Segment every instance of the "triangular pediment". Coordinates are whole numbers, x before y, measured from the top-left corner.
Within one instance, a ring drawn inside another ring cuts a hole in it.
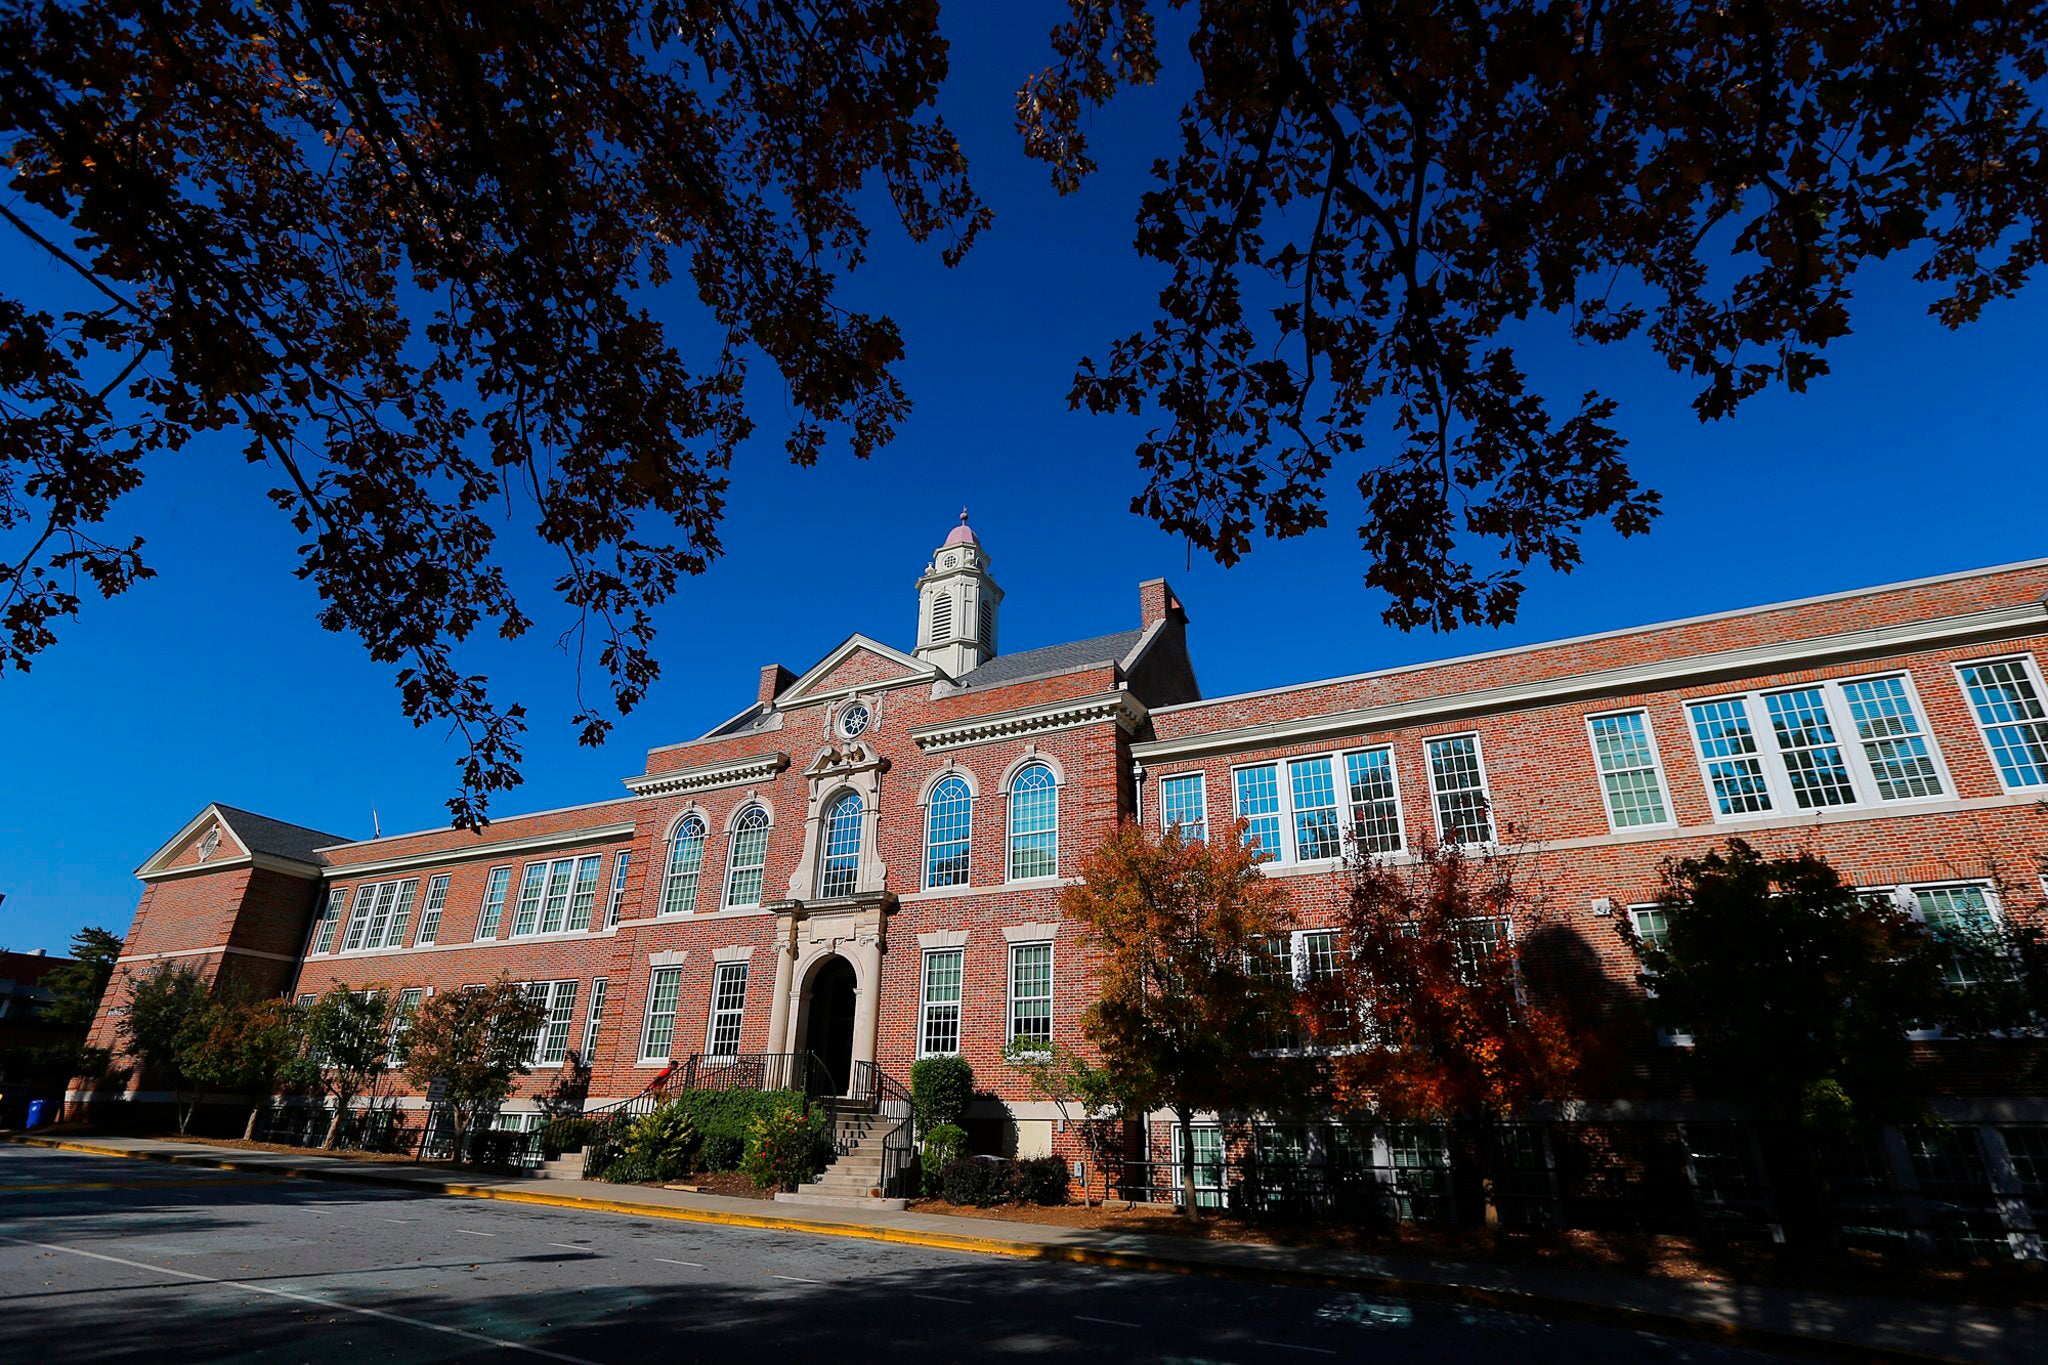
[[[249,849],[217,806],[208,806],[138,869],[137,875],[145,877],[158,873],[220,865],[238,865],[249,860]]]
[[[781,709],[803,700],[865,689],[878,689],[933,681],[942,675],[933,665],[857,633],[846,640],[776,698],[776,705]]]

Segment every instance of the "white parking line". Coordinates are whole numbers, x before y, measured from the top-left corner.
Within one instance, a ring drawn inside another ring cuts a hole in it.
[[[418,1328],[575,1365],[599,1365],[587,1359],[377,1309],[338,1302],[302,1292],[218,1278],[66,1246],[0,1235],[0,1241],[86,1258],[194,1282],[232,1288],[252,1293],[310,1304],[327,1311],[343,1312]]]
[[[823,1283],[816,1279],[771,1273],[770,1277],[793,1282],[812,1284]]]
[[[971,1306],[972,1300],[920,1293],[912,1293],[911,1297],[921,1299],[958,1305]]]
[[[1128,1328],[1137,1328],[1139,1324],[1126,1321],[1107,1319],[1077,1314],[1073,1316],[1075,1320],[1104,1325],[1110,1325]]]
[[[597,1254],[591,1248],[580,1245],[549,1242],[545,1245],[562,1249]]]
[[[463,1235],[468,1235],[482,1237],[494,1237],[499,1234],[488,1232],[484,1232],[458,1228],[453,1230]]]
[[[418,1220],[381,1217],[380,1221],[397,1224],[408,1224]]]
[[[654,1258],[657,1262],[699,1269],[707,1269],[705,1265],[684,1260],[677,1260],[666,1258]]]
[[[1255,1340],[1254,1344],[1272,1348],[1305,1352],[1309,1352],[1333,1356],[1339,1353],[1335,1350],[1311,1346],[1260,1340]]]

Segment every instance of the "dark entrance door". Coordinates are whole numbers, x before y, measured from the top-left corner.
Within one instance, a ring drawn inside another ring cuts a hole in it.
[[[844,1094],[850,1083],[856,1000],[856,975],[852,964],[844,958],[835,957],[821,967],[810,984],[807,1013],[806,1048],[819,1056],[830,1073],[833,1093]]]

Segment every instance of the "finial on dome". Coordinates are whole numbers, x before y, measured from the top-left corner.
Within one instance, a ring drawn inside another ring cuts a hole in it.
[[[963,505],[959,518],[959,523],[949,534],[944,544],[948,547],[965,544],[979,545],[978,537],[968,524],[968,509]]]
[[[964,504],[959,517],[959,521],[964,525],[968,523],[969,517],[968,509]]]

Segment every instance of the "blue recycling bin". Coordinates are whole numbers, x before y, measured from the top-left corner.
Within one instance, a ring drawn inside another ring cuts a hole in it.
[[[43,1121],[46,1101],[40,1100],[31,1100],[28,1105],[25,1128],[32,1129],[40,1125]]]

